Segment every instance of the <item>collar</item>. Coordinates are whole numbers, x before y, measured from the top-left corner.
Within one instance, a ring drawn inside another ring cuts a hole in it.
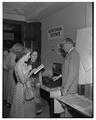
[[[74,48],[73,46],[68,52],[68,55]]]
[[[72,47],[68,52],[66,56],[68,56],[68,54],[76,47]]]

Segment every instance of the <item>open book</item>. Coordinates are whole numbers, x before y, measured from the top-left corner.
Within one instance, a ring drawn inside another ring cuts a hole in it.
[[[35,75],[44,68],[44,65],[42,63],[41,65],[37,67],[34,73],[34,75]]]

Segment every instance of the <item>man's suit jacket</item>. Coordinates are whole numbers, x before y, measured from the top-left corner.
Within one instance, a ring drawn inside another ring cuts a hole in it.
[[[77,90],[79,78],[79,72],[80,58],[79,53],[75,50],[77,49],[73,48],[72,51],[71,50],[65,58],[64,62],[62,66],[62,88],[63,86],[65,90],[66,89],[68,88],[68,93],[77,93]]]

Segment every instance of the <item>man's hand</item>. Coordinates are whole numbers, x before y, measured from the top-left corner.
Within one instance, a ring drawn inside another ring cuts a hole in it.
[[[58,76],[55,76],[52,78],[54,82],[55,81],[58,79]]]
[[[61,89],[61,94],[62,96],[66,96],[68,93],[67,94],[67,89]]]
[[[59,76],[55,76],[53,77],[53,81],[55,81],[62,77],[61,73]]]

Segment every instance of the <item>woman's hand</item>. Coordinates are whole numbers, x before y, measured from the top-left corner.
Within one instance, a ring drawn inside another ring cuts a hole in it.
[[[32,65],[28,65],[28,72],[32,70]]]
[[[66,96],[68,93],[67,94],[67,89],[61,89],[61,94],[62,96]]]
[[[31,89],[31,81],[30,80],[26,82],[26,87]]]
[[[30,76],[35,72],[36,72],[37,69],[35,68],[33,69],[32,70],[29,74]]]

